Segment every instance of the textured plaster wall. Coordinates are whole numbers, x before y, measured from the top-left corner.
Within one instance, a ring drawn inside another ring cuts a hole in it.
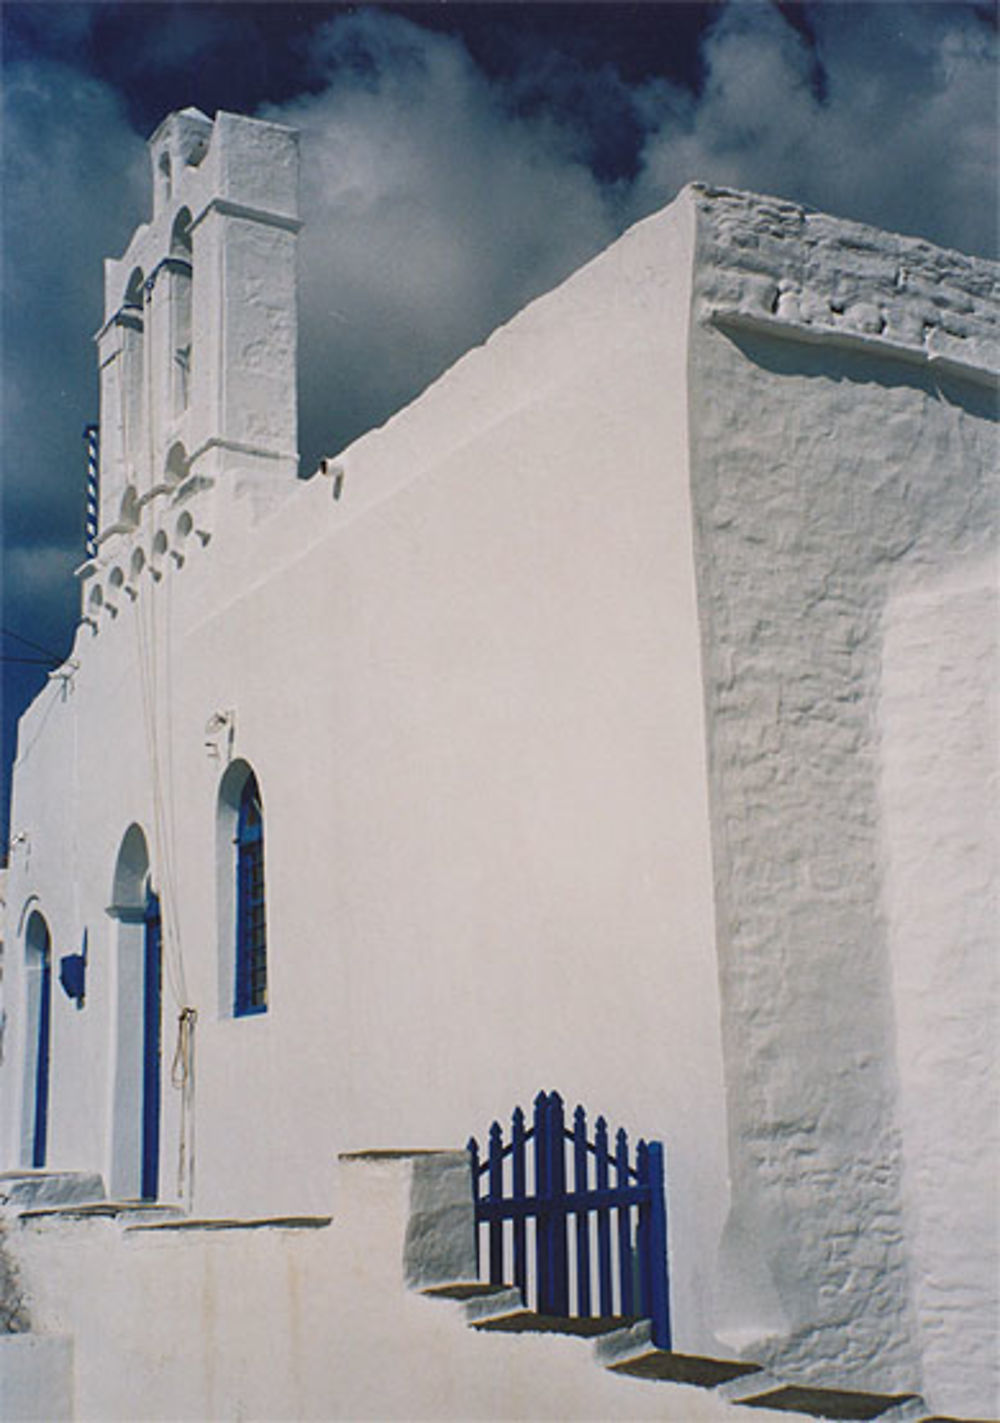
[[[998,631],[997,566],[993,560],[894,594],[885,608],[880,723],[886,864],[885,896],[896,1015],[904,1163],[904,1199],[912,1245],[911,1272],[927,1388],[949,1410],[968,1413],[1000,1410],[1000,1309],[1000,1202],[996,1185],[1000,1152],[1000,1068],[997,1032],[1000,1009],[996,939],[1000,913],[998,894]]]
[[[912,1031],[928,1002],[895,994],[894,968],[919,955],[926,971],[955,953],[977,959],[985,907],[978,860],[966,873],[976,892],[965,922],[936,895],[937,924],[912,943],[916,908],[886,890],[886,814],[906,871],[914,867],[906,837],[926,850],[935,832],[910,822],[929,808],[930,788],[904,793],[920,744],[898,727],[923,715],[906,697],[894,633],[887,721],[882,721],[887,607],[926,579],[964,578],[995,540],[995,441],[991,397],[977,375],[995,319],[990,266],[762,200],[720,193],[699,197],[699,243],[691,359],[692,470],[704,639],[720,954],[734,1169],[734,1209],[722,1268],[733,1283],[723,1334],[768,1348],[805,1374],[914,1383],[922,1367],[915,1317],[935,1340],[931,1401],[990,1409],[982,1361],[973,1366],[964,1331],[982,1338],[981,1271],[952,1273],[953,1256],[994,1248],[984,1218],[961,1248],[943,1245],[935,1186],[923,1235],[905,1235],[903,1200],[927,1195],[929,1121],[907,1136],[919,1109],[900,1112],[898,1091],[915,1092],[913,1040],[896,1059],[896,1030]],[[976,1113],[949,1128],[960,1157],[982,1180]],[[954,1060],[949,1086],[968,1093],[984,1067],[983,1051],[974,1048],[971,1065]],[[939,1008],[956,1047],[971,983]],[[927,632],[924,672],[945,656],[946,617]],[[973,368],[961,377],[927,358],[945,337],[952,357]],[[960,744],[950,750],[967,782],[979,763]],[[963,813],[959,835],[978,830],[976,799]],[[981,650],[972,660],[996,678]]]

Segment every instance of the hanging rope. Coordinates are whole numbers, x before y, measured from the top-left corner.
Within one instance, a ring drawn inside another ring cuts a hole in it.
[[[164,630],[164,680],[167,704],[165,756],[161,756],[159,725],[160,682],[159,673],[160,656],[157,623],[157,598],[151,588],[147,598],[136,598],[134,622],[144,727],[146,737],[153,808],[152,827],[154,860],[160,881],[167,980],[178,1011],[177,1036],[171,1068],[171,1083],[181,1094],[178,1151],[177,1187],[179,1198],[192,1198],[194,1175],[194,1034],[198,1011],[188,1002],[181,938],[175,868],[176,822],[173,771],[171,678],[172,625],[169,586],[163,600],[166,623]],[[163,759],[166,763],[168,783],[165,791],[163,779]]]
[[[197,1021],[197,1010],[192,1007],[184,1007],[178,1016],[178,1033],[170,1074],[172,1086],[180,1092],[181,1112],[179,1140],[177,1183],[178,1197],[190,1199],[193,1195],[195,1161],[194,1114],[195,1058],[195,1029]]]
[[[187,993],[179,930],[178,900],[168,834],[160,750],[158,665],[155,597],[136,599],[133,624],[136,633],[140,688],[148,760],[152,807],[153,858],[163,911],[163,933],[167,978],[177,1009],[187,1007]]]

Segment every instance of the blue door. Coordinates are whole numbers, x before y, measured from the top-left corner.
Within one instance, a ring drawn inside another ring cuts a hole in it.
[[[38,1012],[38,1034],[36,1058],[32,1166],[36,1169],[44,1168],[46,1162],[49,1085],[51,1000],[51,951],[48,931],[43,920],[44,940],[39,946],[41,954],[40,988]]]
[[[144,919],[143,1037],[142,1123],[141,1128],[141,1198],[147,1200],[156,1200],[158,1196],[160,1113],[161,997],[161,917],[158,897],[150,888],[147,892]]]

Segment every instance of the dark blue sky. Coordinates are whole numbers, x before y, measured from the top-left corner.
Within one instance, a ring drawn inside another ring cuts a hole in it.
[[[944,3],[812,4],[450,4],[361,6],[175,3],[4,3],[3,292],[3,832],[17,716],[46,679],[45,652],[68,654],[79,602],[72,569],[81,561],[84,455],[80,432],[97,415],[93,336],[101,314],[101,260],[120,253],[149,204],[144,140],[168,111],[189,105],[259,114],[299,126],[303,136],[300,411],[303,472],[409,400],[458,355],[695,178],[765,191],[973,252],[995,255],[997,203],[996,11],[993,6]]]

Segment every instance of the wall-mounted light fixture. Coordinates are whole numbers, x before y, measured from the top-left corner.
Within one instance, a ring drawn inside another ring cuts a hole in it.
[[[59,983],[69,998],[75,1001],[78,1011],[84,1007],[88,942],[88,933],[85,928],[83,936],[81,952],[61,956],[59,962]]]

